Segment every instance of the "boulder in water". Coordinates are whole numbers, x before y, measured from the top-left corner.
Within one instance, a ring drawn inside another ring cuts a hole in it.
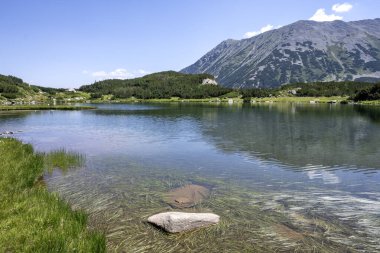
[[[197,228],[213,225],[218,223],[220,218],[218,215],[211,213],[196,213],[174,212],[166,212],[164,213],[160,213],[152,216],[148,218],[148,222],[156,225],[162,228],[166,231],[172,233],[176,233],[194,229]]]

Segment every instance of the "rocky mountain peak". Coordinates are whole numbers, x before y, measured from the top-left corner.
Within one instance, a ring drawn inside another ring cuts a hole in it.
[[[185,73],[208,73],[215,76],[219,84],[230,87],[272,87],[295,82],[334,81],[363,79],[380,80],[380,19],[374,19],[349,22],[340,21],[320,22],[301,20],[286,26],[266,32],[251,38],[239,40],[225,40],[192,65],[181,71]]]

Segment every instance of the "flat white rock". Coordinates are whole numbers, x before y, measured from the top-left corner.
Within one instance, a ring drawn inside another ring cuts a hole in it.
[[[164,213],[160,213],[152,216],[148,218],[148,222],[156,225],[162,228],[168,232],[176,233],[193,229],[197,228],[211,225],[219,223],[220,216],[212,213],[197,213],[175,212],[166,212]]]

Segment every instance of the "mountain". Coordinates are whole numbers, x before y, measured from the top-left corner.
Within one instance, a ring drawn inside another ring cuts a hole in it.
[[[277,29],[269,31],[248,39],[236,40],[230,39],[222,42],[192,65],[180,71],[184,73],[206,73],[214,75],[219,83],[227,87],[239,88],[244,87],[274,87],[289,83],[301,82],[354,80],[361,81],[380,81],[380,19],[378,19],[347,22],[339,21],[326,22],[304,21],[299,21]]]

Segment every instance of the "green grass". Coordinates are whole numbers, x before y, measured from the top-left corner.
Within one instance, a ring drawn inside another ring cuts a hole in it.
[[[368,105],[380,105],[380,100],[373,100],[369,101],[369,100],[367,101],[362,101],[358,102],[359,104]]]
[[[339,102],[344,101],[348,99],[348,97],[334,96],[336,97],[302,97],[290,96],[287,96],[283,97],[274,97],[254,98],[250,99],[253,100],[257,102],[268,102],[266,101],[273,102],[280,102],[299,103],[310,103],[310,101],[314,101],[318,103],[327,103],[331,101],[336,100],[339,104]]]
[[[170,97],[172,98],[167,98],[147,99],[143,99],[131,98],[123,99],[105,100],[99,99],[91,100],[91,103],[134,103],[138,102],[149,103],[170,103],[172,102],[177,103],[181,102],[198,103],[227,103],[229,99],[228,97],[224,97],[200,98],[193,98],[185,99],[177,97]],[[238,97],[233,97],[234,103],[242,103],[244,100]]]
[[[345,97],[338,96],[330,97],[306,97],[288,96],[285,96],[281,97],[273,97],[255,98],[251,98],[251,101],[254,101],[259,103],[268,102],[273,102],[294,103],[310,103],[310,101],[314,101],[317,103],[328,103],[334,100],[338,103],[342,103],[341,102],[345,103],[349,102],[349,97],[345,96]],[[372,101],[363,101],[355,102],[356,104],[371,105],[380,105],[380,100],[374,100]]]
[[[65,172],[69,169],[84,164],[85,158],[84,156],[78,153],[72,152],[67,152],[67,151],[63,149],[58,149],[60,150],[52,151],[44,155],[44,161],[45,169],[50,172],[51,172],[55,169],[59,168],[61,171]]]
[[[83,110],[96,109],[96,107],[88,106],[80,106],[60,105],[53,106],[47,105],[10,105],[8,106],[0,106],[0,111],[4,111],[21,110]]]
[[[0,226],[0,252],[105,252],[105,238],[102,234],[87,230],[87,216],[83,212],[71,210],[68,204],[59,199],[57,195],[48,192],[41,179],[43,174],[49,166],[67,168],[81,163],[81,157],[69,154],[65,160],[65,154],[63,150],[48,155],[35,153],[30,145],[23,144],[16,139],[1,138],[0,143]]]

